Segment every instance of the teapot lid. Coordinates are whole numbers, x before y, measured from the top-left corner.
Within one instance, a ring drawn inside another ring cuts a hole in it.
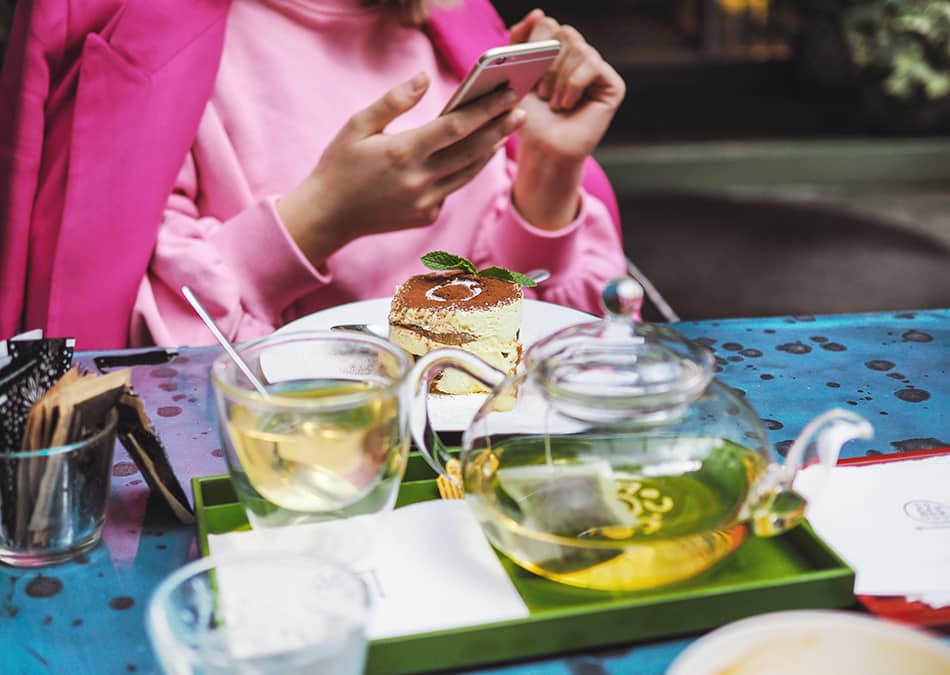
[[[535,343],[525,354],[526,369],[539,383],[547,399],[563,412],[575,418],[598,422],[617,421],[640,421],[652,423],[665,418],[681,416],[687,406],[705,390],[713,374],[714,359],[710,350],[683,337],[667,326],[640,321],[638,317],[643,297],[642,287],[632,278],[622,277],[607,282],[600,301],[605,313],[605,319],[567,327]]]

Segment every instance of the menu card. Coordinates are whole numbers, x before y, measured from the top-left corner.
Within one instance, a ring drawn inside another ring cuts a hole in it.
[[[369,639],[379,639],[523,618],[529,613],[464,500],[434,500],[410,505],[391,511],[320,523],[210,535],[207,539],[212,556],[227,556],[253,552],[303,552],[339,560],[358,572],[369,587],[373,605],[367,632]],[[282,595],[279,578],[274,578],[275,592]]]
[[[807,518],[818,534],[841,555],[856,572],[855,595],[906,596],[937,608],[950,605],[950,454],[903,461],[827,468],[815,465],[798,473],[794,487],[809,500]]]

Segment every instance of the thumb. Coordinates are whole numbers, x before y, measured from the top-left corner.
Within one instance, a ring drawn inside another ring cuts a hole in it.
[[[419,102],[429,86],[429,78],[424,72],[420,72],[407,81],[402,83],[391,89],[369,106],[354,115],[347,124],[348,130],[361,138],[383,132],[387,125],[399,116],[412,108]]]
[[[544,18],[544,12],[540,9],[534,9],[525,16],[522,20],[511,27],[509,34],[509,44],[516,44],[528,41],[534,28],[541,19]]]

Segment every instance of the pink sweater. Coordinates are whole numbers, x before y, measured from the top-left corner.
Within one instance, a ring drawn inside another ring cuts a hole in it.
[[[433,83],[420,104],[396,120],[387,131],[395,132],[427,123],[437,115],[459,81],[440,60],[424,31],[403,27],[388,10],[363,8],[358,0],[235,0],[230,11],[223,55],[214,89],[167,206],[151,262],[135,301],[130,333],[133,344],[196,345],[214,341],[179,292],[181,285],[190,284],[231,340],[241,341],[262,335],[297,317],[341,303],[389,295],[407,276],[425,271],[418,258],[428,250],[443,249],[470,257],[478,266],[499,265],[521,271],[544,266],[553,276],[529,296],[594,312],[603,282],[624,272],[623,248],[606,205],[582,192],[582,208],[574,223],[554,233],[535,228],[521,218],[509,200],[515,166],[501,151],[472,182],[448,198],[438,221],[425,228],[366,237],[350,242],[315,269],[294,245],[273,207],[277,198],[300,182],[313,168],[325,147],[350,116],[420,70],[428,72]]]

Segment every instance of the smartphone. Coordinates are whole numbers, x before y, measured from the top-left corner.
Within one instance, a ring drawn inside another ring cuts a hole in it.
[[[489,49],[482,54],[442,111],[442,116],[497,90],[510,87],[522,97],[532,90],[560,52],[561,44],[556,40],[546,40],[505,46]]]

